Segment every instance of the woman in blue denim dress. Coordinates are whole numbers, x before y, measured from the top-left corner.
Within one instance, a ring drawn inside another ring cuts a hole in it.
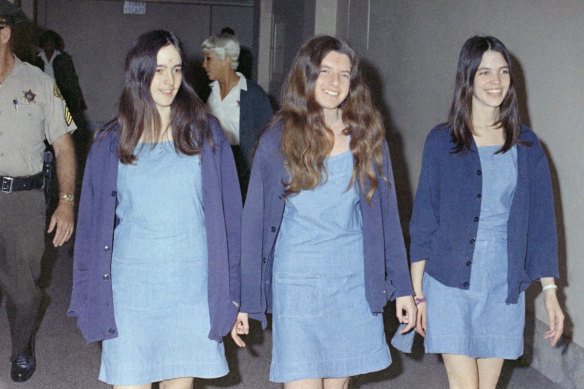
[[[412,240],[410,249],[412,278],[418,306],[417,330],[425,339],[426,353],[442,353],[451,389],[466,388],[495,389],[504,359],[516,359],[523,354],[523,333],[525,317],[525,289],[532,281],[541,280],[550,328],[546,335],[554,346],[562,333],[564,317],[556,296],[557,250],[551,183],[547,162],[537,138],[529,128],[520,125],[509,54],[503,43],[493,37],[475,36],[466,41],[460,53],[455,92],[448,123],[438,126],[428,135],[425,146],[421,173],[410,227]]]
[[[318,36],[306,42],[297,55],[282,91],[282,109],[260,140],[254,159],[242,224],[242,312],[261,315],[265,309],[254,303],[252,294],[273,307],[273,343],[270,381],[284,383],[284,388],[322,389],[347,388],[350,376],[384,369],[392,362],[385,336],[381,311],[388,299],[396,298],[397,314],[400,322],[409,324],[404,331],[414,328],[415,309],[397,210],[390,162],[380,115],[372,106],[368,90],[360,79],[358,58],[347,43],[328,36]],[[247,318],[240,314],[236,328],[239,333],[247,333]],[[373,295],[379,296],[382,304],[373,303]],[[255,293],[260,290],[266,294],[261,297]],[[269,254],[262,260],[262,251]]]
[[[229,372],[222,339],[235,321],[239,288],[239,221],[241,204],[234,161],[226,140],[218,124],[205,113],[204,106],[192,88],[182,77],[184,54],[181,43],[173,33],[161,29],[142,34],[133,44],[126,58],[124,90],[120,99],[119,118],[100,132],[90,154],[83,187],[79,226],[75,250],[75,285],[70,313],[80,317],[79,321],[87,330],[86,318],[91,317],[112,336],[103,339],[99,379],[118,388],[150,388],[153,382],[160,382],[160,388],[173,389],[193,388],[193,377],[212,378],[223,376]],[[111,254],[111,272],[97,275],[111,286],[92,287],[92,276],[102,257],[94,255],[92,247],[104,237],[111,239],[113,225],[113,244],[104,247]],[[86,311],[103,309],[101,305],[111,306],[115,322],[108,316]],[[115,199],[115,214],[103,210],[110,209],[104,199]],[[105,303],[95,307],[86,301],[100,301]],[[92,225],[107,225],[107,229],[93,229]],[[104,170],[110,173],[96,180]]]

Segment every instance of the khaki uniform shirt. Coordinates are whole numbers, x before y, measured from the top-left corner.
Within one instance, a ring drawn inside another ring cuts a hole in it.
[[[4,176],[19,177],[34,175],[42,170],[45,139],[51,144],[62,135],[74,131],[76,126],[62,96],[53,79],[34,66],[23,62],[15,56],[15,63],[12,70],[0,85],[0,175]]]

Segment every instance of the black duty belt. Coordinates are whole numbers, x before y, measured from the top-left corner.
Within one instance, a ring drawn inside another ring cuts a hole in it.
[[[23,191],[35,189],[39,189],[43,187],[43,176],[42,172],[35,175],[26,177],[14,177],[0,176],[1,184],[1,193],[9,193],[17,191]]]

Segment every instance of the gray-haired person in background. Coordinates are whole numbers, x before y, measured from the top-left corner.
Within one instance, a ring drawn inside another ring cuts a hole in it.
[[[273,111],[267,96],[260,86],[236,71],[240,52],[240,46],[236,37],[230,34],[223,34],[219,36],[211,36],[202,43],[204,55],[203,67],[212,83],[210,85],[212,91],[206,103],[208,111],[217,117],[232,147],[236,162],[242,195],[245,199],[249,179],[252,151],[260,132],[272,117]]]

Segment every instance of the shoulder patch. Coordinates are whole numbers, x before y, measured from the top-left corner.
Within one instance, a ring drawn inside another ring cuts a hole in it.
[[[58,87],[56,83],[54,83],[53,92],[54,96],[62,100],[64,100],[63,96]]]
[[[64,116],[67,126],[71,126],[70,125],[73,119],[71,114],[67,106],[65,106],[65,114]]]

